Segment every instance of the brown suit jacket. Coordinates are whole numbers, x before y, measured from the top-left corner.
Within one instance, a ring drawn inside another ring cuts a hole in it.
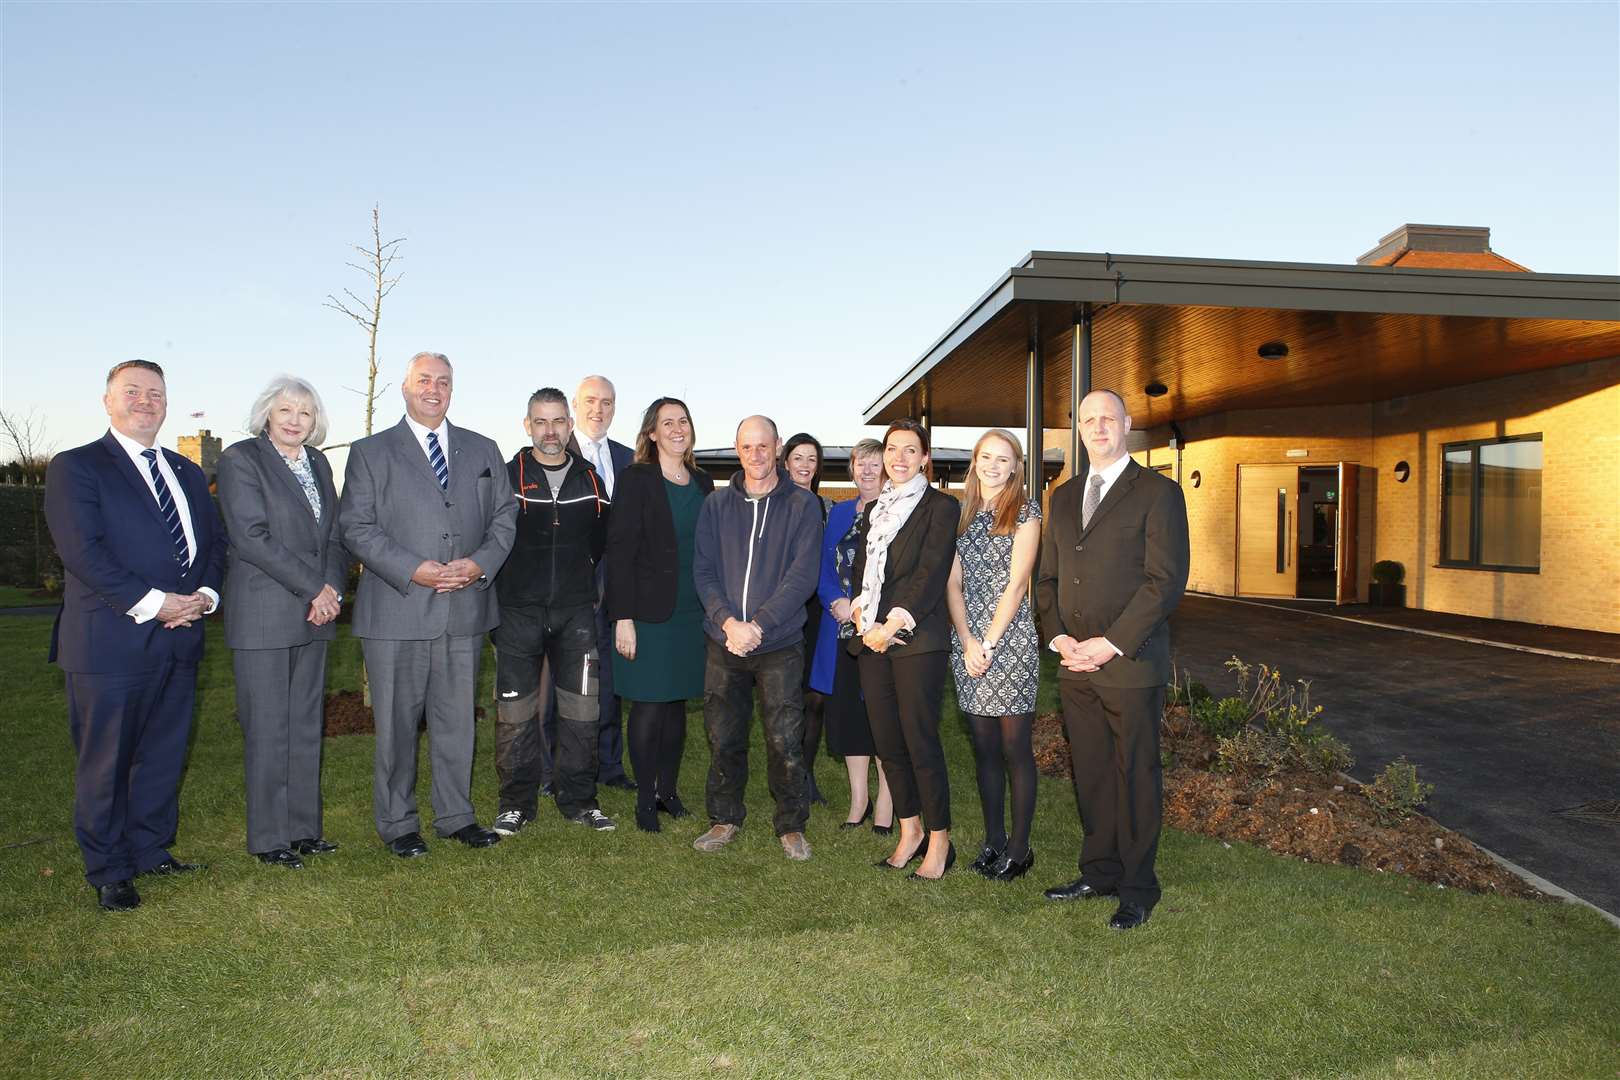
[[[1124,653],[1093,673],[1076,673],[1060,668],[1060,679],[1089,680],[1106,687],[1149,687],[1167,684],[1171,675],[1168,619],[1184,594],[1191,561],[1184,495],[1176,483],[1132,461],[1108,490],[1087,529],[1080,528],[1085,476],[1066,481],[1052,496],[1043,535],[1034,591],[1044,644],[1065,633],[1079,640],[1103,635]]]

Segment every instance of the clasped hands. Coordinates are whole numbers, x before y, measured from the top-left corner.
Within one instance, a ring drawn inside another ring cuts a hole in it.
[[[199,591],[189,594],[166,592],[156,616],[166,630],[189,626],[201,619],[207,614],[212,602],[208,595]]]
[[[746,656],[759,646],[763,639],[763,631],[756,622],[744,622],[730,616],[721,627],[726,637],[726,649],[738,657]]]
[[[483,572],[476,562],[467,558],[460,558],[444,564],[435,560],[424,560],[412,575],[411,580],[438,593],[448,593],[464,588],[483,577]]]
[[[1060,664],[1067,670],[1078,672],[1094,672],[1119,655],[1111,644],[1104,638],[1100,636],[1078,641],[1070,635],[1062,635],[1053,641],[1060,655]]]
[[[871,627],[862,633],[862,641],[866,648],[879,654],[886,653],[893,643],[894,636],[904,625],[903,620],[892,618],[891,619]],[[860,606],[856,605],[850,608],[850,618],[859,630],[862,623]]]
[[[311,601],[306,620],[316,626],[323,626],[335,620],[340,610],[339,594],[330,584],[326,584],[318,595]]]

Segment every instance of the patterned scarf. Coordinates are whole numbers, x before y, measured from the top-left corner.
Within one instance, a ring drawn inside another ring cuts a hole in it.
[[[919,504],[929,484],[926,476],[920,472],[898,487],[891,480],[886,482],[871,511],[867,533],[867,548],[861,593],[855,602],[859,610],[862,633],[881,622],[876,613],[885,579],[887,555],[890,544]]]

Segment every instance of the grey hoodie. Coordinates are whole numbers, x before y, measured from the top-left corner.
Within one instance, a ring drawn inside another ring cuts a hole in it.
[[[735,472],[728,487],[716,489],[702,504],[696,528],[693,570],[696,591],[706,613],[705,630],[714,641],[725,644],[724,624],[729,617],[757,623],[764,637],[754,653],[765,653],[802,640],[807,601],[814,592],[818,579],[823,525],[819,500],[814,494],[793,484],[787,472],[778,466],[776,488],[757,500],[746,493],[744,472]]]

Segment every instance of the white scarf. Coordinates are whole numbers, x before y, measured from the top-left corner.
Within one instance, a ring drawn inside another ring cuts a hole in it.
[[[876,610],[879,603],[885,579],[887,555],[890,544],[916,508],[929,485],[925,475],[920,472],[898,487],[891,480],[886,482],[871,511],[866,539],[866,555],[861,592],[854,602],[860,611],[861,632],[865,632],[880,622]]]

